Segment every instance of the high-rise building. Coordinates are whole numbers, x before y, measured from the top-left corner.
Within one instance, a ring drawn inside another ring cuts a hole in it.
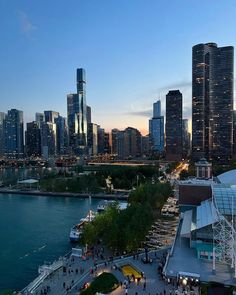
[[[85,74],[85,70],[80,68],[81,69],[77,69],[77,94],[71,94],[67,95],[67,108],[69,135],[69,143],[71,147],[73,153],[77,155],[84,155],[87,151],[87,116],[86,93],[86,88],[85,90],[86,83]]]
[[[79,99],[79,106],[80,106],[78,119],[79,127],[79,144],[82,150],[86,148],[87,144],[87,114],[86,95],[86,82],[85,71],[83,68],[79,68],[78,70],[77,68],[77,92]]]
[[[41,148],[42,156],[46,159],[50,157],[54,157],[56,153],[56,125],[55,123],[47,122],[43,122],[41,128]]]
[[[131,157],[133,158],[136,157],[140,157],[141,155],[141,134],[137,129],[130,127],[129,127],[122,131],[121,131],[117,129],[112,129],[112,153],[118,155],[116,156],[120,159],[127,159]]]
[[[56,131],[56,149],[57,155],[66,155],[68,152],[69,139],[68,134],[67,119],[59,115],[56,119],[55,117]]]
[[[45,122],[55,123],[56,118],[58,118],[59,114],[59,112],[48,110],[50,111],[44,111]]]
[[[105,130],[99,126],[98,127],[98,154],[104,154],[105,142]]]
[[[166,96],[166,159],[172,161],[180,161],[182,158],[182,93],[178,90],[170,90]]]
[[[182,124],[182,132],[183,148],[183,157],[185,158],[189,155],[190,149],[190,134],[188,130],[188,119],[183,119]]]
[[[206,44],[198,44],[193,47],[192,52],[192,140],[192,155],[195,160],[205,157],[209,159],[214,159],[222,161],[226,161],[231,158],[232,154],[233,132],[233,81],[234,77],[233,62],[234,48],[231,46],[223,47],[219,47],[214,43],[208,43]]]
[[[87,106],[87,124],[92,123],[91,114],[91,107],[89,106]]]
[[[37,122],[35,121],[27,123],[27,129],[25,133],[26,155],[27,154],[28,157],[34,157],[41,156],[41,134],[40,129]]]
[[[104,154],[109,154],[111,153],[110,138],[110,134],[107,132],[105,132],[104,137]]]
[[[233,113],[233,155],[235,159],[236,157],[236,110],[234,110]]]
[[[149,156],[150,154],[150,139],[148,135],[144,136],[141,136],[141,152],[142,156]]]
[[[44,121],[45,123],[45,117],[44,113],[38,113],[38,111],[35,115],[35,120],[37,123],[39,127],[40,129],[41,127],[41,125]]]
[[[140,157],[141,155],[141,135],[140,131],[135,128],[129,127],[124,130],[125,135],[125,140],[124,142],[125,148],[124,150],[125,158],[132,157]]]
[[[5,119],[5,153],[7,157],[12,158],[22,158],[24,154],[24,135],[23,112],[15,109],[12,109],[8,111],[8,112]]]
[[[88,126],[88,149],[89,155],[94,156],[96,156],[98,153],[98,125],[93,123],[89,123]]]
[[[78,124],[79,104],[79,99],[77,94],[70,94],[68,95],[67,96],[67,118],[68,122],[69,140],[69,146],[71,147],[72,151],[74,154],[78,154],[78,132],[79,132],[78,128]]]
[[[153,118],[149,120],[149,127],[150,145],[152,153],[162,153],[164,150],[164,116],[161,116],[161,102],[159,99],[157,102],[153,104]]]
[[[0,157],[4,156],[5,150],[5,143],[4,145],[5,139],[5,134],[4,136],[5,131],[4,127],[5,123],[5,118],[6,114],[2,112],[0,112]]]
[[[156,118],[161,116],[161,102],[159,99],[157,102],[153,104],[153,118]]]
[[[111,132],[111,150],[112,154],[116,155],[117,153],[118,155],[118,135],[120,131],[121,130],[116,129],[112,129]]]

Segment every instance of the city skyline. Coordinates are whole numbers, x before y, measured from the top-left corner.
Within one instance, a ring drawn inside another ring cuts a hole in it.
[[[36,112],[41,112],[48,109],[58,111],[62,116],[66,116],[66,94],[75,92],[75,84],[74,69],[81,67],[85,68],[87,73],[87,104],[92,107],[92,117],[94,122],[99,124],[109,132],[113,127],[122,129],[129,126],[137,128],[145,135],[148,129],[148,120],[152,114],[152,103],[161,98],[163,114],[165,113],[165,96],[169,90],[179,89],[183,95],[183,118],[191,118],[191,49],[196,44],[214,41],[222,46],[236,45],[232,39],[235,22],[234,18],[235,8],[232,1],[227,1],[221,4],[199,1],[205,4],[203,12],[200,3],[195,4],[182,1],[170,5],[151,0],[148,5],[143,1],[118,2],[105,1],[86,3],[71,0],[71,6],[65,6],[63,1],[57,1],[57,6],[52,2],[48,4],[45,0],[35,4],[25,0],[19,4],[15,1],[0,4],[1,18],[4,24],[0,30],[4,46],[0,51],[2,70],[0,74],[2,85],[0,92],[2,112],[14,108],[24,111],[24,121],[29,122],[33,120]],[[225,16],[223,24],[214,20],[222,18],[222,8]],[[189,9],[193,9],[197,12],[189,19]],[[202,20],[202,27],[196,26],[198,20]]]

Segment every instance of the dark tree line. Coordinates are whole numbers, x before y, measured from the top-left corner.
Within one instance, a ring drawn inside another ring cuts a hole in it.
[[[97,244],[97,242],[101,240],[104,245],[114,252],[130,252],[135,250],[141,246],[141,242],[145,240],[145,237],[153,222],[156,215],[158,215],[167,198],[171,195],[172,191],[169,183],[158,183],[156,184],[146,183],[140,185],[136,190],[132,192],[129,198],[129,204],[126,210],[119,210],[118,205],[111,206],[103,213],[97,216],[94,221],[86,225],[83,233],[82,242],[89,245],[91,247]]]

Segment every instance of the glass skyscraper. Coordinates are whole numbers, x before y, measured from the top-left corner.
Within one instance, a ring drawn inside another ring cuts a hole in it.
[[[214,43],[208,43],[206,44],[198,44],[193,47],[192,54],[192,142],[192,155],[195,160],[205,157],[209,159],[214,159],[222,161],[226,161],[230,159],[232,155],[233,135],[233,83],[234,75],[233,64],[234,48],[231,46],[223,47],[219,47]]]
[[[167,160],[174,161],[180,161],[182,158],[182,93],[178,90],[170,90],[166,96],[166,156]]]
[[[161,102],[159,99],[157,102],[153,104],[153,118],[149,120],[149,129],[150,143],[151,151],[155,153],[162,153],[164,150],[164,118],[165,117],[161,116]]]
[[[25,133],[26,152],[26,153],[28,157],[35,156],[41,156],[41,134],[39,126],[37,122],[35,121],[26,123],[27,129]]]
[[[19,110],[13,109],[12,109],[8,111],[8,112],[5,119],[5,153],[7,157],[12,158],[22,158],[24,154],[24,133],[23,128],[24,130],[23,121],[23,112]]]
[[[71,94],[67,95],[67,110],[68,118],[69,138],[69,142],[73,153],[77,155],[85,154],[87,151],[87,116],[86,93],[86,85],[85,70],[81,68],[77,69],[77,94]]]
[[[0,112],[0,156],[4,156],[5,148],[5,143],[4,145],[5,137],[4,132],[5,118],[6,114],[2,112]]]

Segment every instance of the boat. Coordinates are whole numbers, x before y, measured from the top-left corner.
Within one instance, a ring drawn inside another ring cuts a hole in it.
[[[69,237],[71,242],[78,242],[80,238],[84,228],[85,224],[90,222],[95,218],[96,214],[92,211],[90,210],[86,217],[81,219],[80,218],[80,222],[72,227],[70,233]]]
[[[97,208],[97,212],[100,213],[104,212],[110,205],[112,205],[116,204],[116,201],[112,200],[103,200],[105,201],[101,201],[98,205]],[[126,209],[128,204],[126,203],[128,202],[118,202],[118,207],[121,211],[122,210]]]
[[[97,212],[100,213],[105,211],[109,205],[111,205],[115,203],[115,201],[111,201],[106,200],[102,201],[98,204],[97,208]]]

